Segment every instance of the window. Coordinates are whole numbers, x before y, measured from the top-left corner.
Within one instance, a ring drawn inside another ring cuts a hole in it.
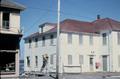
[[[82,44],[83,42],[83,35],[81,34],[79,34],[79,44]]]
[[[118,55],[118,67],[120,67],[120,55]]]
[[[102,33],[103,41],[103,45],[106,45],[107,43],[107,36],[105,32],[103,35]]]
[[[50,45],[53,45],[54,41],[53,37],[55,36],[51,35],[50,38]]]
[[[79,64],[83,64],[83,60],[84,61],[83,55],[79,55]]]
[[[35,56],[35,66],[38,67],[38,56]]]
[[[29,48],[31,48],[31,40],[29,40]]]
[[[42,46],[45,46],[45,37],[43,35],[42,40]]]
[[[53,64],[54,59],[54,55],[51,55],[50,58],[50,64]]]
[[[118,32],[117,35],[118,45],[120,45],[120,32]]]
[[[90,35],[89,37],[89,41],[90,45],[93,45],[93,35]]]
[[[4,13],[3,14],[3,28],[5,29],[9,29],[9,21],[10,17],[9,19],[10,13],[6,13],[8,12]]]
[[[68,35],[68,44],[71,44],[72,42],[72,34],[70,32]]]
[[[35,38],[35,47],[38,47],[38,38]]]
[[[31,57],[27,56],[27,66],[30,67],[30,58]]]
[[[68,65],[72,65],[72,55],[68,55]]]

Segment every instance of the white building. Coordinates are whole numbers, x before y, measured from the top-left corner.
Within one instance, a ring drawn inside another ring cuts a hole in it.
[[[92,22],[87,22],[74,20],[68,19],[65,20],[60,23],[60,47],[59,66],[59,73],[71,73],[90,72],[119,72],[120,70],[120,26],[120,22],[107,18],[102,19],[98,18],[98,19]],[[43,61],[42,55],[47,54],[48,54],[48,60],[47,71],[50,72],[55,72],[56,70],[56,26],[58,25],[51,23],[45,23],[39,26],[39,32],[37,32],[25,38],[25,63],[25,71],[40,71]]]

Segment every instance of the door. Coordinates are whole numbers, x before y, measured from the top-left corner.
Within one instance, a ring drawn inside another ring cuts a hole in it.
[[[90,57],[90,62],[89,60],[90,66],[90,71],[93,71],[94,69],[93,58],[94,57]]]
[[[107,71],[107,56],[103,56],[102,58],[103,64],[103,71]]]

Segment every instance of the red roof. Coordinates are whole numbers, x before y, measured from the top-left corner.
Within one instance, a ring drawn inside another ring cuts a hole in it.
[[[92,22],[79,21],[77,20],[67,19],[63,21],[60,22],[60,31],[63,32],[72,32],[77,33],[81,32],[88,33],[97,33],[98,31],[98,33],[103,30],[109,30],[120,31],[120,22],[114,20],[109,18],[105,18],[103,19],[99,19]],[[56,30],[57,28],[57,24],[54,24],[55,27],[51,29],[46,32],[43,33],[43,34],[55,32],[58,30]],[[28,38],[31,37],[37,36],[42,34],[38,34],[40,33],[38,32],[33,34],[29,36],[28,37]]]
[[[109,30],[120,31],[120,22],[114,20],[109,18],[105,18],[103,19],[99,19],[93,22],[95,28],[97,32],[99,32],[103,30]]]

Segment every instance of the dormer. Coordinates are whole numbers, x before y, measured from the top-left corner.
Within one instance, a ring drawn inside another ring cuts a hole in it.
[[[21,33],[20,24],[20,12],[24,10],[25,8],[23,5],[13,2],[9,0],[0,0],[0,33],[5,33],[9,34],[7,33],[12,34],[20,34]]]
[[[45,23],[39,26],[39,33],[43,33],[46,32],[51,29],[55,27],[56,24],[52,23]]]

